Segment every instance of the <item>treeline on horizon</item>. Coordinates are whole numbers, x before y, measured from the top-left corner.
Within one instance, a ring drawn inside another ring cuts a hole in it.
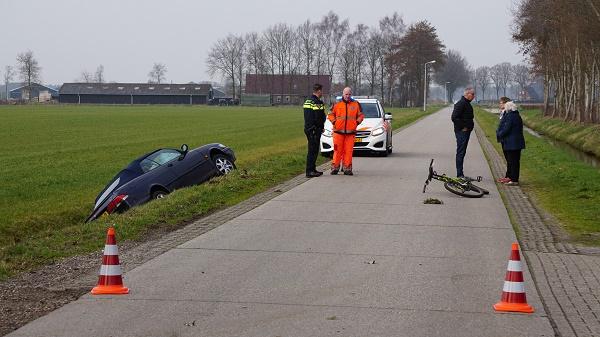
[[[381,18],[377,27],[370,27],[360,23],[352,27],[348,19],[342,19],[332,11],[325,15],[317,22],[306,21],[297,27],[284,23],[272,25],[262,32],[253,32],[237,35],[231,34],[215,42],[210,50],[206,60],[210,75],[220,75],[228,81],[234,96],[241,96],[246,74],[299,75],[331,75],[333,82],[353,87],[356,95],[378,95],[386,104],[393,100],[403,106],[416,106],[423,102],[424,63],[435,60],[429,69],[435,71],[436,78],[443,86],[446,80],[437,75],[442,74],[446,64],[458,65],[452,72],[462,72],[462,76],[448,87],[449,91],[467,83],[469,78],[467,61],[456,51],[447,52],[434,27],[428,21],[421,21],[407,26],[401,16],[397,13]],[[448,62],[449,57],[455,58]],[[432,80],[428,75],[428,82]]]
[[[600,53],[600,0],[522,0],[519,5],[514,23],[513,39],[521,44],[523,53],[529,56],[535,73],[541,75],[544,81],[544,115],[582,123],[600,123],[599,113],[600,105],[599,95],[600,77],[599,59]]]

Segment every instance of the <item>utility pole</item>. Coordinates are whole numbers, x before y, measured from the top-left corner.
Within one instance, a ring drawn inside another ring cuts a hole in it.
[[[428,64],[432,64],[436,62],[435,60],[431,60],[433,61],[426,62],[424,65],[424,101],[423,110],[425,113],[426,109],[427,91],[428,84],[427,79],[427,66]]]

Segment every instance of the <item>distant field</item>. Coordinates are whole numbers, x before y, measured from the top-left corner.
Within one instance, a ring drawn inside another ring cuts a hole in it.
[[[0,192],[0,279],[58,258],[91,251],[103,245],[104,230],[109,223],[115,223],[121,228],[118,234],[121,239],[133,239],[152,226],[175,226],[218,208],[233,204],[304,171],[306,140],[302,130],[303,116],[300,107],[272,107],[266,108],[191,106],[74,106],[0,106],[0,124],[3,130],[0,134],[0,174],[2,185]],[[220,142],[233,148],[238,159],[237,164],[241,171],[211,184],[197,186],[179,191],[160,201],[136,208],[122,215],[113,216],[88,224],[82,223],[91,210],[96,195],[114,175],[134,158],[160,147],[178,147],[185,142],[192,148],[211,142]],[[398,127],[425,115],[417,109],[390,109],[394,114],[394,126]]]

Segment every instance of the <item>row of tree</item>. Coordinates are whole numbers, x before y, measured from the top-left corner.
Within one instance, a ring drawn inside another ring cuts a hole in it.
[[[520,100],[525,100],[529,98],[525,88],[532,83],[532,77],[531,70],[528,66],[521,64],[513,65],[507,61],[490,67],[486,66],[479,67],[472,72],[471,76],[471,81],[476,89],[478,97],[484,100],[486,91],[494,89],[495,93],[495,98],[497,101],[502,93],[502,97],[508,95],[507,91],[512,85],[516,85],[516,94],[515,99]]]
[[[600,18],[600,0],[521,0],[512,38],[521,43],[523,52],[530,57],[535,72],[543,76],[545,91],[545,114],[567,120],[596,123],[600,122],[600,101],[599,97],[600,75]],[[555,96],[554,102],[550,101],[551,96]]]
[[[106,81],[104,74],[104,65],[99,65],[96,70],[94,74],[86,70],[82,71],[80,78],[76,79],[77,82],[88,83],[105,83]],[[166,76],[167,68],[165,64],[161,63],[154,63],[152,70],[148,74],[148,83],[154,83],[158,84],[162,83],[166,80]]]
[[[282,23],[271,26],[261,33],[253,32],[243,35],[230,35],[215,42],[211,48],[206,60],[208,71],[211,76],[220,75],[231,83],[234,97],[241,95],[246,74],[297,75],[332,75],[332,81],[354,87],[354,94],[369,95],[379,95],[386,104],[393,99],[402,105],[413,106],[422,102],[425,62],[436,61],[431,68],[437,71],[442,69],[450,55],[445,54],[444,46],[437,35],[436,29],[426,21],[418,22],[407,28],[401,17],[397,13],[380,19],[378,27],[371,27],[361,24],[351,27],[348,19],[341,19],[335,12],[329,12],[317,22],[306,21],[297,27]]]

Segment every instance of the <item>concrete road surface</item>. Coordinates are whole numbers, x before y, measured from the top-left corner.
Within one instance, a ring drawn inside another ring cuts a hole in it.
[[[86,296],[15,331],[10,336],[471,336],[554,336],[553,331],[543,309],[529,272],[524,273],[528,302],[536,308],[534,315],[495,313],[492,307],[500,298],[511,245],[516,239],[508,217],[476,137],[471,135],[464,172],[471,176],[483,175],[482,186],[490,190],[490,195],[480,199],[461,198],[446,191],[441,182],[433,181],[425,195],[422,190],[430,158],[435,158],[437,171],[454,175],[454,138],[448,108],[403,130],[394,136],[394,153],[388,158],[356,157],[354,164],[355,176],[325,175],[308,181],[253,210],[156,258],[125,274],[125,285],[131,289],[131,294],[120,296]],[[425,205],[422,201],[430,196],[442,200],[444,205]]]

